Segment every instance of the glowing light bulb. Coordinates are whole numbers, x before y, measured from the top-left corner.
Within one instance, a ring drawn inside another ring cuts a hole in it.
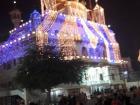
[[[18,2],[14,1],[12,2],[15,4]]]
[[[106,26],[109,28],[112,26],[110,25]]]
[[[24,21],[25,20],[21,20],[22,24]]]
[[[99,0],[95,0],[96,4],[98,1]]]

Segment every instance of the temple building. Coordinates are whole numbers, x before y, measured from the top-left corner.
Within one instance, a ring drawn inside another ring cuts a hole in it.
[[[41,0],[41,14],[35,10],[30,16],[30,20],[20,25],[20,22],[21,16],[20,12],[11,12],[12,20],[14,24],[15,28],[10,31],[10,35],[7,41],[0,44],[0,88],[3,89],[7,86],[7,89],[14,87],[12,80],[16,73],[16,66],[21,63],[26,53],[26,49],[33,44],[37,44],[41,50],[45,45],[57,46],[63,54],[64,59],[68,60],[80,58],[86,61],[97,63],[96,67],[89,67],[83,79],[83,84],[80,86],[85,86],[89,88],[91,92],[97,89],[97,88],[101,89],[110,88],[123,88],[124,82],[120,77],[119,66],[125,62],[121,58],[119,45],[115,38],[115,33],[110,29],[108,27],[105,22],[104,10],[96,1],[96,4],[91,3],[92,0],[83,1],[85,0]],[[13,92],[9,95],[18,95],[19,90]],[[60,85],[59,88],[64,88],[68,87]],[[20,94],[21,97],[25,98],[24,96]]]

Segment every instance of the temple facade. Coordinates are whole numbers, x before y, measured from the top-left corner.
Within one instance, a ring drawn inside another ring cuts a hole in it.
[[[114,88],[114,85],[118,85],[119,88],[123,84],[123,80],[121,80],[120,76],[119,65],[125,62],[121,60],[119,45],[115,38],[115,33],[110,29],[109,29],[105,23],[104,9],[97,3],[89,8],[86,7],[86,2],[83,0],[79,1],[75,0],[41,0],[41,9],[42,13],[35,11],[30,15],[29,21],[24,23],[10,31],[10,35],[7,41],[0,44],[0,77],[3,82],[0,82],[0,86],[9,86],[13,77],[15,76],[16,72],[16,67],[22,60],[26,54],[26,49],[35,44],[41,49],[48,45],[57,47],[56,51],[61,51],[63,55],[65,60],[78,59],[80,58],[86,61],[97,63],[96,67],[90,67],[87,71],[83,80],[84,81],[82,85],[91,87],[92,89],[101,88]],[[101,66],[104,62],[108,65]]]

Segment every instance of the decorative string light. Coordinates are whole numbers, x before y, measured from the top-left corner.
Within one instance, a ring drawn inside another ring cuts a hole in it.
[[[94,22],[88,21],[81,17],[80,18],[81,13],[74,15],[68,15],[51,10],[47,11],[44,12],[41,23],[38,24],[36,29],[34,30],[33,25],[32,25],[34,21],[29,20],[28,22],[24,23],[17,28],[14,29],[10,31],[10,38],[5,42],[0,45],[0,64],[2,64],[11,60],[19,57],[24,56],[26,47],[27,47],[27,43],[30,43],[30,39],[35,37],[36,39],[36,44],[41,48],[43,48],[45,44],[50,45],[52,45],[60,48],[65,60],[80,59],[78,58],[87,59],[85,60],[90,59],[94,62],[102,62],[100,61],[104,60],[107,62],[113,63],[118,62],[123,63],[125,62],[120,61],[120,57],[119,44],[116,42],[115,37],[110,31],[107,26],[99,24]],[[81,49],[85,46],[86,46],[85,52]],[[77,11],[78,13],[78,11],[80,7],[76,7]],[[106,52],[107,54],[105,55],[102,53]],[[104,43],[105,47],[101,44]],[[21,42],[26,42],[26,44]],[[84,52],[84,55],[81,54]],[[99,42],[102,41],[102,43]],[[98,2],[97,0],[95,1]],[[7,57],[6,59],[4,58]]]

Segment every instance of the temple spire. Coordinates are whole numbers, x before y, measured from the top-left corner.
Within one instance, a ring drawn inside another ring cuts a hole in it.
[[[45,10],[55,10],[55,8],[54,8],[56,4],[56,0],[40,0],[41,7],[41,11],[43,15],[45,12]]]
[[[104,8],[103,8],[98,4],[98,0],[95,0],[96,4],[96,5],[93,10],[94,12],[94,21],[101,24],[105,24],[105,17],[104,12]]]

